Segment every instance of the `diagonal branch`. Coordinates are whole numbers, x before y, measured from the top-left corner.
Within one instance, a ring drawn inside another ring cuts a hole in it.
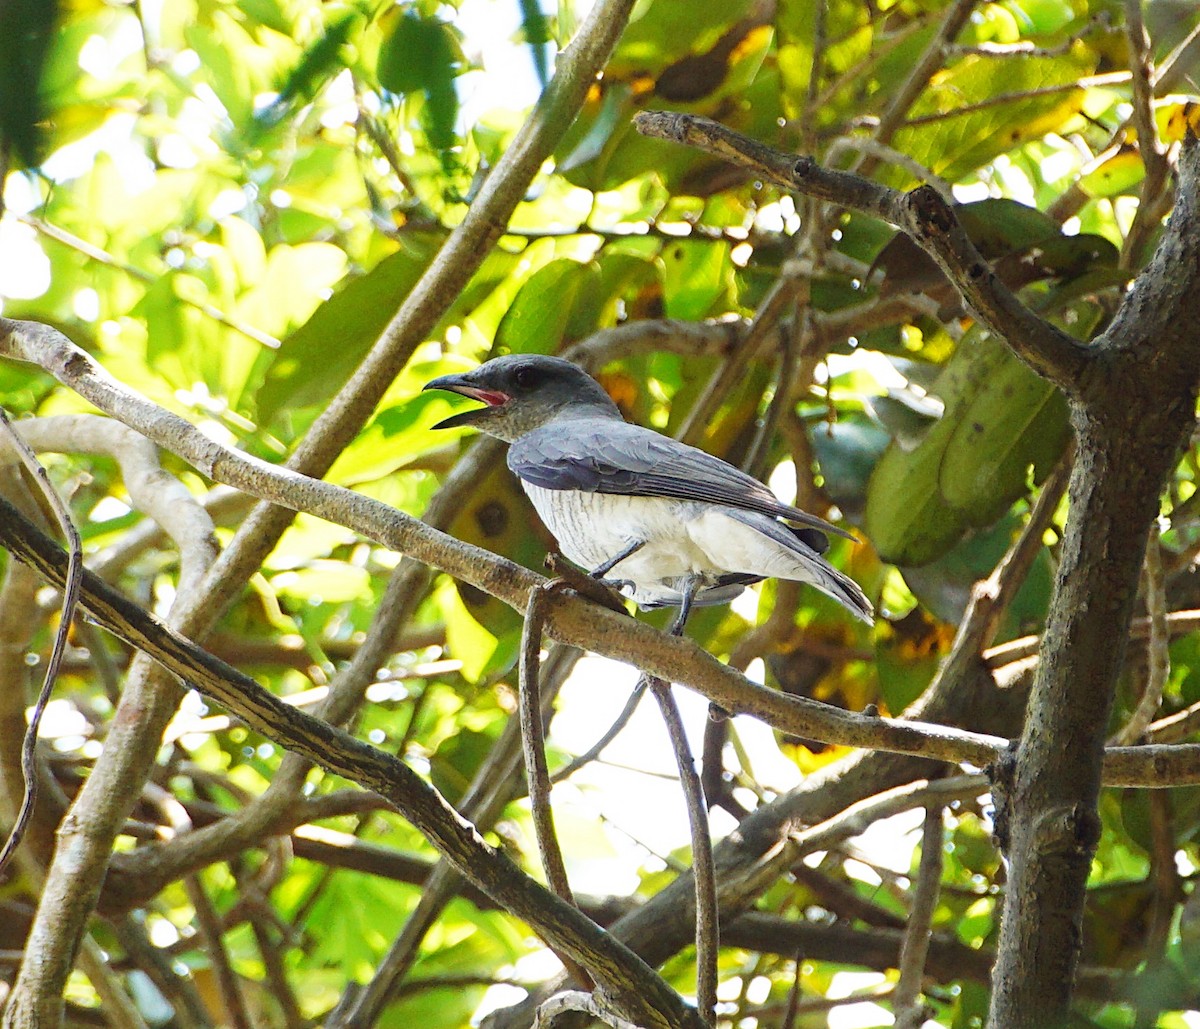
[[[37,324],[0,319],[0,353],[41,364],[81,395],[214,478],[291,509],[302,510],[350,528],[384,546],[431,565],[477,587],[520,611],[526,607],[530,591],[545,581],[542,576],[482,549],[459,541],[376,500],[262,461],[207,438],[194,426],[117,383],[85,353],[56,330]],[[1007,740],[944,726],[847,711],[830,705],[765,689],[685,638],[666,636],[648,625],[566,593],[555,595],[547,613],[546,634],[554,639],[627,664],[697,691],[732,714],[749,714],[784,732],[829,743],[909,754],[984,767],[1003,751]],[[1200,747],[1182,745],[1113,748],[1106,758],[1106,782],[1111,785],[1171,786],[1200,782]],[[0,502],[0,542],[15,547],[23,533],[16,510]]]
[[[83,572],[82,603],[95,619],[127,642],[153,656],[162,666],[235,714],[252,730],[263,734],[305,758],[384,797],[455,864],[462,874],[504,908],[536,927],[547,943],[595,970],[608,995],[621,1001],[621,1010],[649,1027],[696,1026],[695,1015],[652,969],[572,906],[563,902],[527,876],[503,854],[492,847],[441,796],[404,762],[283,701],[248,677],[203,651],[87,571]],[[8,504],[0,500],[0,521],[11,553],[57,584],[63,580],[68,557]]]
[[[643,135],[673,141],[722,157],[783,188],[881,218],[900,228],[932,257],[979,319],[1001,338],[1033,369],[1072,396],[1087,361],[1087,349],[1078,341],[1031,311],[996,275],[961,226],[952,206],[930,186],[922,186],[906,194],[854,174],[822,168],[811,158],[774,149],[704,117],[658,111],[644,111],[634,118],[635,125]]]
[[[0,872],[4,869],[20,844],[31,821],[38,796],[39,776],[37,749],[39,728],[61,666],[78,601],[83,565],[82,542],[66,504],[52,483],[47,472],[28,443],[17,433],[5,410],[0,407],[0,428],[17,451],[24,466],[37,483],[69,544],[69,564],[66,585],[63,592],[60,621],[40,689],[23,739],[21,751],[21,766],[24,779],[24,796],[11,830],[0,851]]]

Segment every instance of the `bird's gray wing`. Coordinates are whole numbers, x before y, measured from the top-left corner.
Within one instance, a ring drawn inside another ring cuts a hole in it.
[[[724,461],[705,452],[639,426],[614,419],[559,419],[521,437],[510,448],[507,459],[510,469],[523,480],[549,490],[573,490],[630,496],[663,497],[717,503],[782,518],[820,531],[854,539],[853,535],[821,519],[779,501],[765,485]],[[814,535],[809,543],[820,552],[826,548]]]
[[[797,530],[772,519],[762,518],[758,514],[735,509],[727,511],[728,515],[783,547],[798,559],[807,572],[802,576],[794,576],[810,583],[839,602],[858,618],[868,624],[873,623],[873,607],[857,583],[833,567],[809,546],[802,530]]]

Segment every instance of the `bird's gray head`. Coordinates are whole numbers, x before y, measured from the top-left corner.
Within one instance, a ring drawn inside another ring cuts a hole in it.
[[[429,382],[424,388],[452,391],[484,402],[485,407],[456,414],[438,423],[434,429],[470,425],[509,443],[558,417],[621,417],[616,406],[596,380],[572,363],[561,358],[541,355],[510,355],[489,360],[471,372],[440,377]]]

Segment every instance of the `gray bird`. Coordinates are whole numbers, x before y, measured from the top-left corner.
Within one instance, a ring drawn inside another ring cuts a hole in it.
[[[510,444],[507,462],[566,557],[600,579],[613,573],[612,584],[627,587],[640,607],[679,606],[676,624],[681,630],[691,606],[727,602],[752,583],[771,577],[807,582],[841,603],[860,620],[871,623],[874,609],[858,585],[823,559],[829,533],[853,539],[852,535],[823,520],[779,501],[765,485],[717,457],[648,429],[625,422],[615,403],[592,377],[565,359],[538,355],[511,355],[490,360],[469,373],[441,376],[423,387],[450,391],[484,402],[485,407],[455,414],[434,427],[473,426]]]

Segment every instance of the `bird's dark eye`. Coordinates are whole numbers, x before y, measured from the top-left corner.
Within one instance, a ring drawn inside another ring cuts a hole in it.
[[[531,388],[535,386],[540,382],[541,376],[537,369],[531,366],[524,366],[519,368],[515,371],[514,378],[516,385],[522,388]]]

